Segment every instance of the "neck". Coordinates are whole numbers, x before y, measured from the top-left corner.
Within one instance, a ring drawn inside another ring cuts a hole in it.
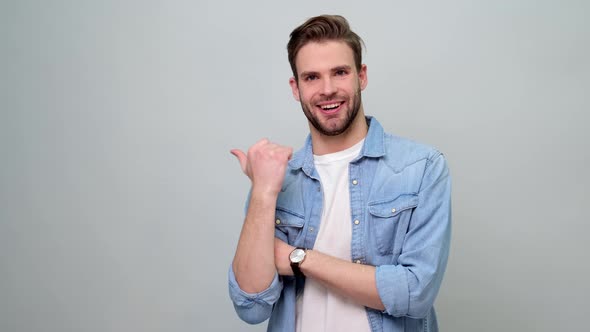
[[[368,126],[363,112],[361,108],[351,126],[343,133],[335,136],[327,136],[320,133],[310,124],[310,130],[312,141],[313,154],[317,155],[322,155],[341,151],[351,147],[362,140],[366,135],[368,130]]]

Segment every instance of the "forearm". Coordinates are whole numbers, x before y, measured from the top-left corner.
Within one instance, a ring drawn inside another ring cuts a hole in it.
[[[276,269],[274,261],[274,218],[276,203],[276,195],[271,195],[264,193],[253,191],[251,195],[246,218],[243,225],[232,266],[236,279],[241,289],[249,293],[255,293],[260,292],[269,287],[276,273]]]
[[[379,310],[384,310],[384,306],[379,296],[376,285],[375,274],[375,267],[369,265],[357,264],[327,255],[314,250],[308,250],[305,260],[301,265],[301,269],[306,277],[315,279],[331,290],[346,296],[359,304]]]

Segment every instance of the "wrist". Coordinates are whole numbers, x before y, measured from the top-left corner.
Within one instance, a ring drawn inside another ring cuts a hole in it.
[[[314,250],[310,249],[306,249],[306,253],[305,258],[299,265],[299,267],[302,273],[306,276],[308,276],[309,269],[308,269],[311,264],[310,261],[314,259],[310,257],[313,256],[317,253]]]
[[[280,187],[279,190],[275,190],[267,187],[253,186],[251,192],[251,197],[255,197],[262,200],[270,200],[274,202],[277,198],[280,191]]]
[[[256,206],[260,208],[269,209],[275,209],[278,195],[273,193],[259,190],[255,190],[253,187],[250,194],[250,206]]]

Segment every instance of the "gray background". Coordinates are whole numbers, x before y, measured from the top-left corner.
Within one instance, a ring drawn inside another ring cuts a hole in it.
[[[388,131],[439,147],[448,157],[453,177],[453,250],[437,306],[442,331],[579,331],[590,314],[588,251],[589,162],[590,6],[587,1],[411,1],[365,2],[340,0],[331,2],[228,1],[10,1],[0,4],[0,171],[0,331],[263,331],[266,324],[251,327],[238,320],[227,294],[226,275],[240,230],[245,196],[249,185],[229,151],[233,147],[245,149],[263,136],[299,148],[308,130],[298,104],[292,99],[287,82],[290,74],[285,47],[289,32],[308,17],[323,13],[343,13],[366,42],[369,84],[363,96],[366,112],[376,116]]]

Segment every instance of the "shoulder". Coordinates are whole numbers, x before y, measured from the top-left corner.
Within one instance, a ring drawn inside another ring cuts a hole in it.
[[[439,150],[432,146],[409,139],[386,133],[384,136],[384,154],[380,160],[376,175],[385,186],[394,188],[399,191],[418,194],[433,183],[442,182],[446,182],[440,180],[449,178],[449,170],[444,156]]]
[[[384,148],[385,154],[383,157],[383,161],[390,167],[395,170],[400,171],[407,167],[417,163],[424,163],[426,167],[434,161],[438,159],[444,159],[443,154],[437,149],[435,147],[406,138],[398,136],[388,133],[384,133]]]
[[[421,143],[386,132],[376,118],[367,115],[367,120],[369,123],[369,131],[366,138],[365,145],[366,145],[365,156],[373,157],[377,157],[390,168],[398,172],[411,165],[422,162],[427,165],[432,161],[442,156],[441,152],[429,145]]]

